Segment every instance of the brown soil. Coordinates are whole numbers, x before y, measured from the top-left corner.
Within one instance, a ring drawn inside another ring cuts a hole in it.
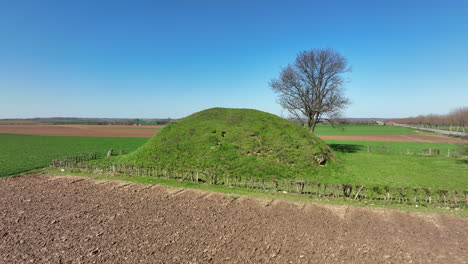
[[[190,190],[168,189],[156,186],[73,177],[52,177],[35,175],[0,179],[0,263],[219,263],[466,263],[468,259],[468,220],[444,215],[418,215],[392,210],[361,208],[350,206],[321,205],[310,203],[297,204],[278,200],[268,201],[245,197],[235,199],[219,194]]]
[[[440,135],[424,134],[398,134],[394,135],[318,135],[318,137],[324,140],[345,140],[368,141],[379,141],[402,142],[416,142],[439,143],[447,143],[464,144],[468,144],[468,140],[459,138],[444,136]]]
[[[121,125],[0,125],[0,133],[24,134],[33,135],[68,136],[103,137],[151,137],[160,130],[164,126],[143,126]],[[439,135],[425,134],[401,134],[399,135],[318,135],[322,139],[345,140],[370,141],[412,142],[436,142],[445,143],[468,144],[468,140],[464,139]]]
[[[151,137],[160,130],[164,126],[143,126],[121,125],[0,125],[0,133],[24,134],[33,135],[67,136],[103,137]]]

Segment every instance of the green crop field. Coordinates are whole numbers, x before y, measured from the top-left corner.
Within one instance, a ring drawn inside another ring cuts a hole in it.
[[[53,159],[62,157],[68,155],[91,152],[99,152],[102,157],[109,149],[113,149],[117,152],[121,150],[128,152],[132,151],[146,142],[148,138],[114,138],[92,137],[45,136],[22,135],[12,134],[0,134],[0,177],[38,168],[48,166]]]
[[[396,126],[369,125],[346,125],[334,127],[330,125],[317,125],[315,129],[314,134],[319,135],[379,135],[402,134],[413,134],[415,133],[413,129]]]

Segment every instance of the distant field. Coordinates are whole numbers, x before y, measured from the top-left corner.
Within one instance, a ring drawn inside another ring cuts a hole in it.
[[[15,134],[35,135],[58,136],[71,136],[94,137],[151,137],[160,130],[164,126],[152,126],[120,125],[43,125],[45,124],[27,125],[0,125],[0,133]]]
[[[39,122],[31,120],[0,120],[0,125],[34,125],[39,124]]]
[[[368,125],[346,125],[337,127],[333,127],[330,125],[317,125],[314,134],[319,135],[380,135],[403,134],[413,134],[415,133],[413,129],[395,126]]]
[[[95,137],[69,137],[39,136],[8,134],[0,134],[0,177],[3,176],[14,174],[33,169],[48,166],[53,159],[65,156],[87,152],[99,152],[102,156],[111,148],[118,152],[122,149],[126,152],[132,151],[146,142],[148,138],[117,138]]]

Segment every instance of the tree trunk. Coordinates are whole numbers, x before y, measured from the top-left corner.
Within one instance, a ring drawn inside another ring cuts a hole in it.
[[[316,125],[316,117],[315,119],[312,115],[312,117],[308,117],[307,126],[308,124],[309,130],[312,134],[313,133]]]

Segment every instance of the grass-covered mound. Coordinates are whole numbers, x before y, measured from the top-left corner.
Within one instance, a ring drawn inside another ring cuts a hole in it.
[[[144,145],[132,153],[118,158],[123,163],[156,166],[185,170],[201,170],[246,177],[252,177],[302,178],[306,175],[313,175],[320,166],[334,159],[334,155],[325,143],[305,129],[277,116],[257,110],[245,109],[212,108],[191,115],[165,127]]]

